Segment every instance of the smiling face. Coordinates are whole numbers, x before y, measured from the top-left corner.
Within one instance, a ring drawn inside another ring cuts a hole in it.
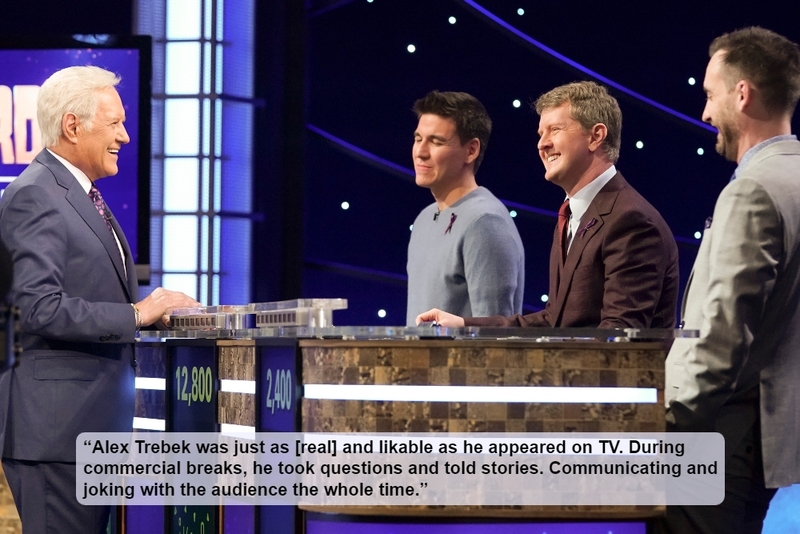
[[[725,79],[724,65],[722,60],[726,51],[720,50],[713,55],[708,64],[703,85],[706,96],[706,103],[701,120],[710,124],[718,129],[717,142],[715,147],[718,153],[731,161],[738,162],[739,142],[740,134],[735,115],[735,87],[729,87],[729,80]]]
[[[540,137],[537,147],[542,161],[545,167],[545,178],[549,181],[561,186],[569,195],[592,165],[596,148],[592,149],[592,133],[584,130],[578,122],[570,116],[570,104],[567,102],[557,107],[542,110],[540,120],[538,133]]]
[[[128,143],[130,139],[124,126],[125,112],[119,95],[115,89],[107,88],[96,92],[97,106],[91,125],[79,125],[78,138],[72,163],[81,170],[93,181],[100,178],[117,174],[118,170],[118,153],[121,145]]]
[[[461,184],[465,176],[471,176],[473,172],[473,164],[478,154],[480,143],[476,138],[463,144],[457,133],[454,121],[434,114],[424,114],[420,116],[418,126],[414,134],[414,142],[412,150],[417,185],[431,189],[435,197],[443,196],[451,189]]]

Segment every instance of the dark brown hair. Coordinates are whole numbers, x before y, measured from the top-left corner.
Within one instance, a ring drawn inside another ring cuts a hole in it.
[[[472,95],[462,92],[441,92],[434,90],[415,102],[413,108],[418,117],[424,114],[433,114],[453,121],[462,146],[472,139],[478,139],[480,143],[479,153],[474,164],[474,173],[478,170],[487,149],[492,127],[492,122],[484,106]]]
[[[722,62],[725,68],[723,74],[730,90],[739,80],[745,79],[754,85],[760,94],[764,106],[770,113],[792,115],[800,96],[800,49],[797,44],[774,32],[760,27],[749,27],[725,34],[715,39],[710,46],[708,55],[712,56],[719,51],[723,51]]]

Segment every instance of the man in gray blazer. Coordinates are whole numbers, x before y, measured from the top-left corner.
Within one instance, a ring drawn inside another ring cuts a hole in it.
[[[673,532],[759,532],[775,488],[800,482],[800,143],[791,133],[791,117],[800,96],[800,48],[783,37],[763,28],[749,28],[726,34],[713,41],[704,83],[707,100],[702,119],[718,128],[717,151],[738,164],[733,180],[722,190],[702,240],[684,298],[682,317],[685,328],[700,330],[699,339],[676,339],[666,361],[666,394],[668,428],[677,431],[716,431],[725,436],[725,501],[717,507],[669,507],[667,521]]]
[[[13,283],[9,298],[20,308],[20,340],[23,350],[14,367],[0,375],[0,447],[4,469],[26,532],[105,533],[110,507],[81,506],[75,498],[76,438],[80,432],[131,432],[134,403],[134,339],[137,328],[157,322],[174,307],[198,306],[198,302],[182,293],[158,289],[139,302],[135,266],[124,233],[99,195],[94,182],[117,173],[118,152],[130,140],[124,126],[125,111],[115,87],[120,80],[115,74],[96,67],[71,67],[54,73],[40,88],[36,112],[45,148],[14,182],[8,186],[0,203],[0,236],[13,256]]]

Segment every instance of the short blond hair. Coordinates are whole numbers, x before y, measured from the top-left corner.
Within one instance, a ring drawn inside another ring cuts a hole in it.
[[[570,103],[570,116],[580,124],[583,129],[587,131],[597,124],[604,124],[607,129],[607,135],[602,146],[603,151],[610,162],[615,164],[619,157],[621,142],[622,114],[616,99],[608,93],[605,87],[590,81],[579,81],[557,87],[540,96],[532,106],[539,115],[546,110],[559,107],[565,103]]]

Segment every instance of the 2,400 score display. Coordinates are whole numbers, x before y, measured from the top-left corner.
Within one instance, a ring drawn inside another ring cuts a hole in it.
[[[187,402],[187,406],[191,406],[192,402],[211,402],[212,398],[213,386],[212,372],[210,367],[191,367],[191,377],[189,380],[189,372],[187,366],[178,366],[175,373],[176,379],[176,397],[178,401]]]
[[[273,385],[273,373],[272,369],[267,369],[266,374],[266,380],[267,390],[265,395],[266,401],[266,408],[271,410],[273,414],[276,409],[285,410],[290,410],[292,405],[292,399],[294,395],[294,385],[292,379],[292,374],[290,369],[280,369],[275,372]]]

